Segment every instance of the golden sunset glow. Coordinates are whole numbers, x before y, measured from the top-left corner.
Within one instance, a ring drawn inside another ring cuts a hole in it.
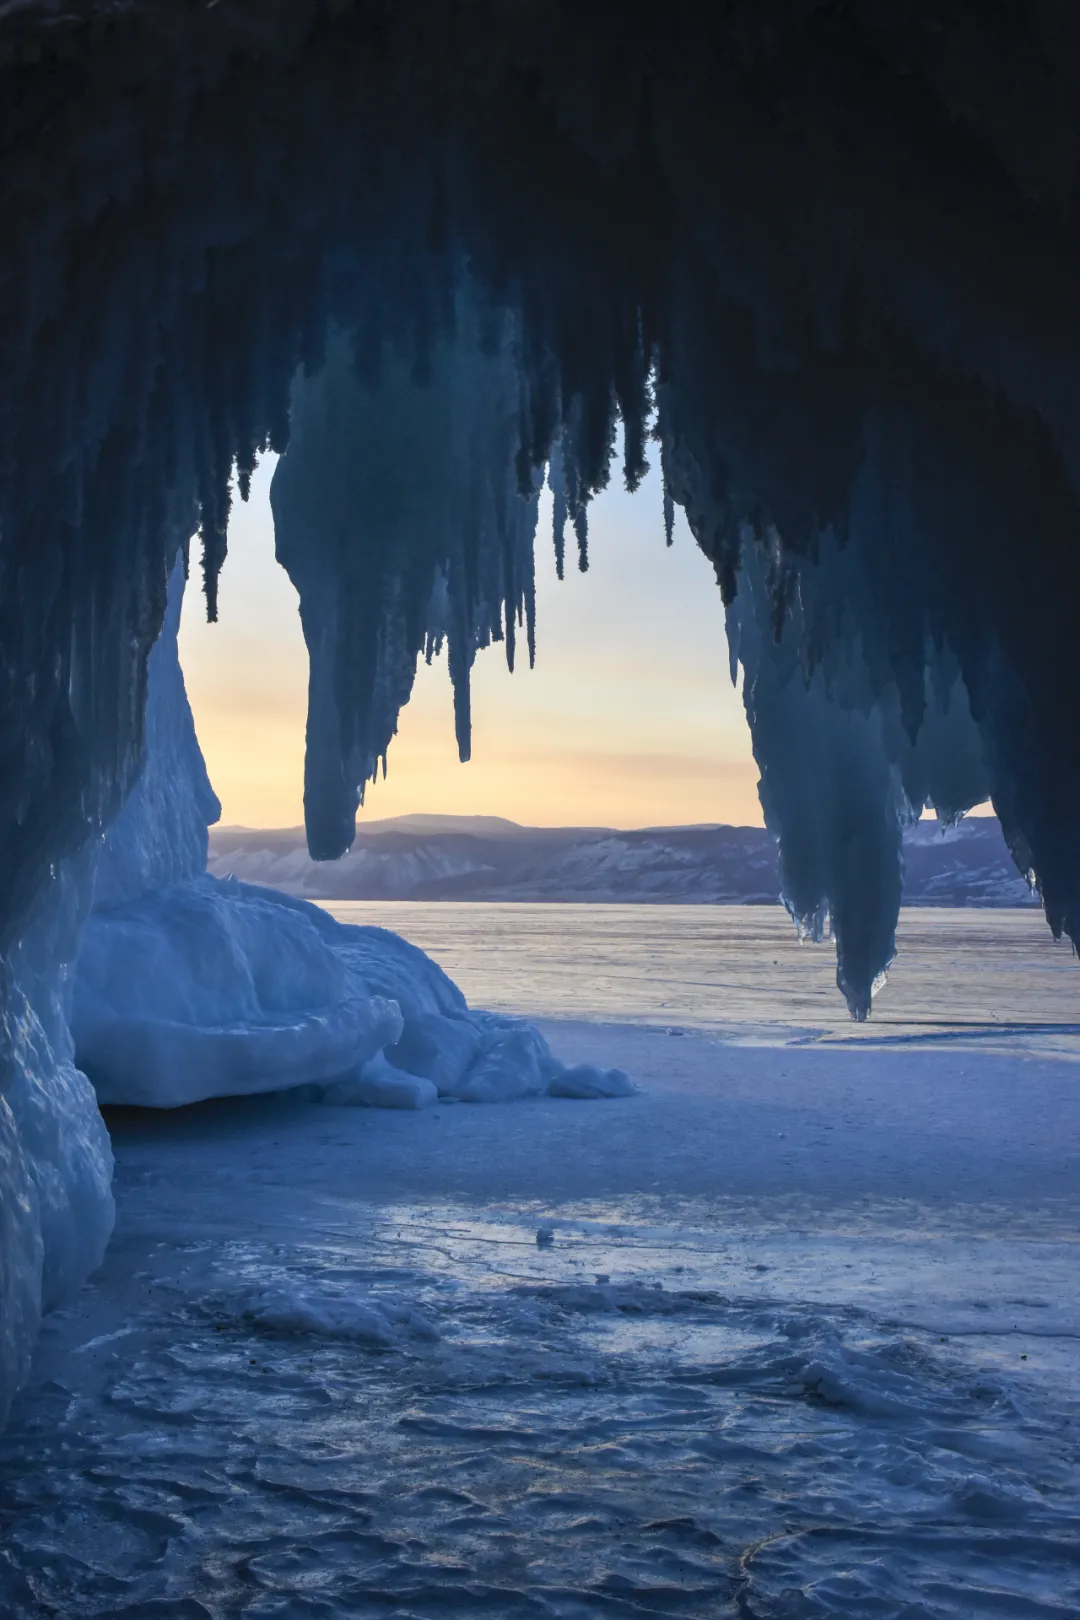
[[[565,582],[557,582],[543,510],[537,550],[538,666],[509,675],[500,645],[481,651],[473,673],[473,761],[461,766],[454,745],[450,686],[444,658],[421,668],[389,755],[389,776],[368,789],[363,817],[381,817],[420,811],[502,815],[526,824],[635,826],[705,822],[761,824],[755,769],[740,695],[730,687],[721,600],[709,565],[681,524],[670,552],[664,545],[657,476],[651,475],[635,498],[615,489],[596,502],[590,525],[591,570],[583,576],[569,562]],[[290,826],[301,823],[307,661],[293,587],[275,560],[268,490],[274,462],[268,457],[253,481],[251,502],[236,507],[221,588],[221,621],[207,626],[193,568],[181,633],[181,654],[198,732],[227,825]]]

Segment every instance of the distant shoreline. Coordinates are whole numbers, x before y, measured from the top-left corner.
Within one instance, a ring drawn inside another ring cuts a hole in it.
[[[315,863],[308,855],[302,829],[214,828],[211,832],[209,869],[213,875],[264,884],[298,897],[325,902],[377,902],[596,905],[780,905],[777,848],[767,829],[717,824],[624,830],[601,828],[529,828],[495,817],[408,816],[359,825],[353,848],[338,862]],[[981,816],[944,831],[924,820],[905,834],[903,905],[968,909],[1028,909],[1038,904],[1013,864],[996,818]]]

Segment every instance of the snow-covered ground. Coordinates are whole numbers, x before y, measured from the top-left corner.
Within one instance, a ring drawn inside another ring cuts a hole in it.
[[[761,1620],[1076,1616],[1080,1607],[1080,1341],[1077,969],[1024,915],[910,917],[878,1024],[854,1034],[825,1000],[830,952],[804,949],[789,963],[768,913],[736,911],[679,950],[655,919],[569,914],[547,948],[476,907],[442,955],[471,1000],[505,1005],[549,1017],[542,1028],[561,1059],[620,1065],[643,1087],[638,1096],[595,1104],[539,1097],[488,1109],[444,1102],[417,1114],[316,1106],[288,1096],[215,1102],[174,1114],[112,1111],[119,1224],[104,1267],[74,1305],[51,1319],[0,1449],[0,1613],[13,1617],[462,1617],[738,1616]],[[454,907],[396,914],[402,931],[430,949]],[[982,946],[955,960],[957,939],[977,924]]]

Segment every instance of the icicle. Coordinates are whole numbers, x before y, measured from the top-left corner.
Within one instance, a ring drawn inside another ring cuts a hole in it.
[[[564,578],[565,556],[565,531],[568,514],[560,444],[557,440],[552,448],[548,469],[548,482],[553,496],[553,538],[557,577],[561,582]]]
[[[589,564],[588,551],[588,526],[586,509],[582,507],[574,516],[573,524],[578,542],[578,561],[579,571],[583,573],[587,572]]]

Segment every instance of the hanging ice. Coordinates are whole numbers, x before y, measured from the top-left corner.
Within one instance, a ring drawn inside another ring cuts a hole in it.
[[[351,845],[364,786],[385,760],[400,710],[409,698],[418,657],[447,644],[460,758],[468,760],[471,747],[469,676],[477,648],[502,639],[512,671],[519,627],[525,631],[529,660],[534,656],[533,538],[536,526],[538,476],[520,493],[517,476],[519,387],[509,318],[496,319],[482,346],[472,296],[460,294],[453,334],[433,343],[420,380],[411,361],[387,348],[373,377],[361,380],[354,347],[343,335],[333,336],[323,367],[311,378],[298,377],[292,391],[290,444],[275,473],[272,494],[278,557],[296,584],[310,661],[305,808],[310,849],[316,858],[335,858]]]

